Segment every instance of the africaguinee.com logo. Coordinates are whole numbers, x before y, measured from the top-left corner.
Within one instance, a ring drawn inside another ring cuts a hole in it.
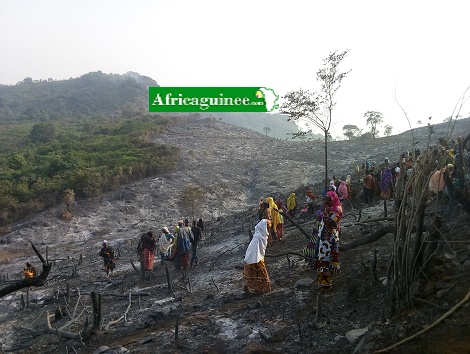
[[[272,89],[264,87],[220,87],[216,88],[212,87],[149,87],[149,111],[152,112],[271,112],[279,108],[278,101],[279,97]]]

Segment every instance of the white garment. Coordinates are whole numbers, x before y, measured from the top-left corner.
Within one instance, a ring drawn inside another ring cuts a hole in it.
[[[160,238],[159,247],[160,245],[160,251],[165,254],[167,253],[172,244],[172,242],[168,240],[165,233],[163,233]]]
[[[269,233],[267,227],[267,219],[262,219],[255,227],[255,232],[252,239],[249,244],[245,255],[245,262],[248,264],[256,264],[264,258],[267,245],[268,235]]]

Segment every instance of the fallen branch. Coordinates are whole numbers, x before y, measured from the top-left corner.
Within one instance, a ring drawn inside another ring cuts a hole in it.
[[[265,254],[265,257],[274,257],[272,258],[278,257],[282,257],[288,255],[295,255],[304,258],[306,257],[302,254],[298,252],[290,252],[289,250],[289,252],[273,255]]]
[[[79,288],[77,287],[78,298],[75,306],[74,309],[72,317],[72,321],[75,317],[76,311],[81,298],[81,296]]]
[[[346,227],[359,225],[363,225],[363,226],[369,223],[372,223],[384,221],[393,221],[394,219],[394,217],[384,217],[380,218],[370,219],[359,222],[352,223],[340,225],[343,227]]]
[[[219,288],[215,282],[212,276],[211,279],[213,284],[216,288],[218,292],[220,291]]]
[[[38,257],[41,261],[43,270],[39,276],[21,280],[8,285],[0,289],[0,298],[18,290],[25,288],[28,288],[34,286],[44,286],[46,280],[48,276],[51,269],[52,263],[47,263],[40,253],[31,241],[29,241],[34,251]]]
[[[122,316],[117,319],[113,321],[108,322],[106,326],[105,327],[106,332],[109,328],[111,326],[118,323],[124,319],[124,316]]]
[[[58,335],[59,337],[76,340],[82,343],[82,337],[78,334],[73,333],[69,332],[61,331],[57,329],[52,328],[50,321],[49,314],[48,310],[46,313],[46,326],[45,333]]]
[[[130,259],[131,264],[133,268],[140,277],[141,275],[141,271],[138,270],[134,263],[132,259]]]
[[[419,302],[424,303],[437,308],[440,309],[445,310],[449,310],[449,308],[447,307],[442,306],[438,305],[426,300],[420,298],[414,297],[413,298],[414,300]]]
[[[103,296],[123,297],[136,296],[148,296],[152,295],[148,292],[134,292],[136,293],[122,294],[112,294],[114,293],[100,294]]]
[[[371,234],[367,237],[359,239],[358,239],[347,244],[340,244],[340,248],[339,246],[340,251],[347,251],[355,248],[362,245],[370,243],[376,241],[387,234],[391,233],[395,234],[395,228],[393,225],[389,225],[383,227]]]
[[[238,244],[234,247],[225,251],[218,256],[214,261],[209,269],[209,271],[211,271],[213,267],[218,260],[219,259],[226,253],[231,251],[236,248],[242,245],[244,243],[239,243],[241,244]]]
[[[287,214],[281,211],[280,211],[273,209],[283,216],[289,220],[292,224],[293,225],[310,241],[311,235],[306,231],[296,222]]]
[[[132,296],[130,292],[129,295],[129,303],[127,308],[124,314],[124,320],[127,325],[127,315],[132,303]]]
[[[397,343],[393,344],[393,345],[375,352],[373,353],[384,353],[389,351],[394,348],[399,346],[423,334],[436,326],[441,322],[451,315],[453,313],[470,299],[470,290],[465,297],[458,303],[452,308],[443,315],[437,320],[433,323],[427,327],[411,336],[408,337]]]

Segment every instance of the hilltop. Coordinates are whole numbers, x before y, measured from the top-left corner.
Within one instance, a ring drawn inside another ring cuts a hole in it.
[[[76,78],[71,78],[67,80],[46,80],[34,81],[30,78],[26,78],[16,85],[0,85],[0,122],[5,122],[35,120],[53,120],[62,121],[69,117],[77,118],[102,115],[106,117],[113,117],[127,111],[148,109],[148,86],[158,86],[157,81],[134,72],[129,72],[123,75],[115,74],[106,74],[98,71],[88,73]]]

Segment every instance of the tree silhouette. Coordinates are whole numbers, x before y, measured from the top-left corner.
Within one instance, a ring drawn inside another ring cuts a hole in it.
[[[328,138],[332,120],[332,114],[336,104],[335,97],[338,90],[341,86],[341,82],[351,70],[344,72],[339,72],[338,68],[341,62],[350,50],[346,50],[340,53],[332,52],[323,61],[323,68],[319,69],[316,74],[316,79],[321,83],[321,87],[320,91],[314,92],[306,91],[301,89],[297,91],[292,91],[288,93],[283,97],[286,101],[281,107],[280,112],[289,116],[288,120],[300,120],[308,126],[310,132],[315,128],[319,129],[323,132],[324,138],[325,167],[325,188],[327,187],[328,179]],[[301,132],[297,135],[305,135],[305,132]]]
[[[370,126],[371,128],[371,133],[373,138],[376,138],[378,135],[378,131],[377,126],[382,123],[383,123],[383,114],[379,112],[375,111],[368,111],[364,114],[364,118],[366,118],[366,124]]]
[[[352,140],[353,137],[355,137],[359,136],[360,132],[360,130],[356,125],[352,125],[348,124],[348,125],[343,126],[343,135],[344,135],[349,139],[347,140]]]

